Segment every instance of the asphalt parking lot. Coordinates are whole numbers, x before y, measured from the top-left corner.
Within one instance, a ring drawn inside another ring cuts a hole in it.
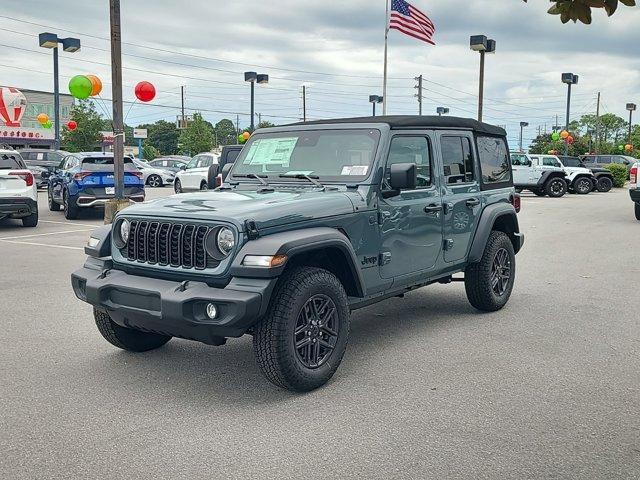
[[[560,199],[538,198],[525,192],[520,220],[527,242],[518,258],[516,287],[508,307],[495,314],[477,314],[467,302],[462,284],[432,286],[354,313],[347,356],[333,380],[323,389],[303,395],[278,390],[263,378],[254,362],[250,337],[230,341],[220,348],[177,339],[158,350],[143,354],[124,353],[104,341],[95,328],[90,307],[76,299],[70,287],[69,273],[84,262],[83,246],[91,229],[103,223],[100,211],[88,212],[75,222],[47,210],[45,193],[40,194],[40,225],[35,229],[23,229],[17,221],[0,222],[1,373],[0,478],[337,478],[640,478],[640,229],[626,190],[619,189],[606,194],[568,195]],[[151,190],[150,197],[171,194],[171,188]]]

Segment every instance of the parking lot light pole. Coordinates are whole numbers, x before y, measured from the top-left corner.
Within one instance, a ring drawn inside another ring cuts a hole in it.
[[[637,109],[637,105],[633,103],[627,103],[626,108],[629,112],[629,126],[628,139],[628,143],[631,144],[632,136],[632,120],[633,112]]]
[[[519,148],[520,152],[523,152],[523,132],[524,128],[529,126],[529,123],[527,122],[520,122],[520,131],[519,144]]]
[[[562,73],[562,82],[568,85],[568,90],[567,95],[566,116],[565,129],[568,133],[569,130],[570,118],[571,89],[572,85],[578,84],[579,76],[572,73]],[[565,155],[568,155],[569,144],[565,142]]]
[[[439,116],[441,116],[444,114],[448,114],[450,110],[449,108],[445,107],[437,107],[436,111]]]
[[[489,39],[484,35],[475,35],[470,37],[470,46],[471,50],[476,51],[480,53],[480,63],[479,86],[478,120],[482,122],[483,116],[484,82],[485,68],[485,53],[495,53],[496,48],[496,44],[495,40]]]
[[[264,74],[259,74],[253,71],[244,72],[244,77],[245,81],[251,83],[250,110],[250,127],[252,133],[255,129],[255,84],[267,84],[269,79],[268,75]]]
[[[370,95],[369,98],[369,102],[373,104],[372,114],[375,118],[376,114],[376,104],[378,104],[383,102],[383,96],[374,95]]]
[[[59,81],[58,45],[62,44],[63,50],[72,53],[79,51],[81,47],[80,40],[76,38],[68,38],[60,39],[55,33],[46,32],[39,34],[39,46],[43,48],[53,49],[54,95],[54,121],[55,143],[55,149],[60,149],[60,104]]]

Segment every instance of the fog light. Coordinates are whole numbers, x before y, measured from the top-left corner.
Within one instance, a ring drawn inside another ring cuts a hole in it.
[[[218,313],[216,305],[212,303],[208,303],[206,307],[206,312],[207,316],[211,319],[215,319],[217,317]]]

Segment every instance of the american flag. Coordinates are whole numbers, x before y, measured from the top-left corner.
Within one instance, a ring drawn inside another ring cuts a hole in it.
[[[435,32],[435,26],[428,16],[404,0],[391,0],[391,11],[389,23],[389,28],[398,30],[405,34],[428,43],[434,46],[433,36]]]

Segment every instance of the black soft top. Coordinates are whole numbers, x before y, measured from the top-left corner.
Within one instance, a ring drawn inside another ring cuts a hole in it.
[[[386,116],[364,117],[347,118],[320,120],[296,123],[292,125],[318,125],[331,124],[364,123],[372,124],[379,123],[387,124],[393,129],[426,128],[443,129],[461,129],[472,130],[479,133],[502,136],[506,136],[506,132],[503,128],[477,121],[473,119],[449,116],[429,116],[407,115],[399,115],[395,116]]]

